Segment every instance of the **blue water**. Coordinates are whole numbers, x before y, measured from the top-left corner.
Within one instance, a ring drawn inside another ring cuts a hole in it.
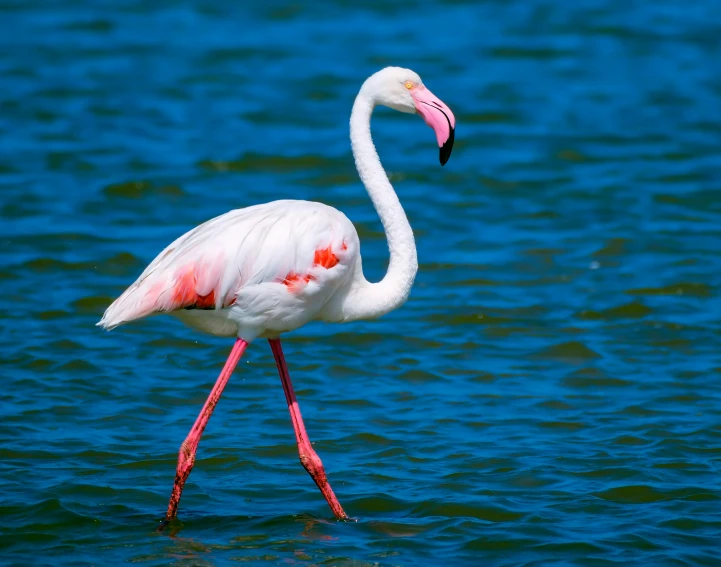
[[[90,2],[0,2],[0,340],[3,390],[0,399],[0,564],[7,565],[341,565],[496,566],[719,565],[721,447],[721,6],[718,2],[522,1],[285,2],[235,3],[214,0]],[[379,280],[388,260],[382,228],[355,174],[348,141],[348,117],[355,93],[367,75],[390,64],[412,67],[457,116],[456,147],[448,165],[440,168],[433,133],[416,117],[379,109],[373,121],[374,140],[416,233],[421,271],[406,306],[376,322],[308,326],[288,336],[284,346],[306,424],[340,502],[357,522],[337,523],[298,460],[292,430],[270,350],[264,340],[252,344],[226,390],[206,432],[180,506],[179,521],[161,534],[154,531],[167,506],[178,451],[233,342],[200,335],[163,316],[105,333],[94,326],[105,308],[167,244],[186,230],[227,210],[283,197],[319,200],[345,211],[360,233],[366,276]]]

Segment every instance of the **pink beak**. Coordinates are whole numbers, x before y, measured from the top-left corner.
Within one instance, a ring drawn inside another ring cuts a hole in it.
[[[440,162],[442,166],[447,162],[450,156],[454,142],[455,118],[450,109],[424,86],[420,86],[413,89],[410,93],[414,101],[417,113],[421,115],[426,123],[435,131],[440,151]]]

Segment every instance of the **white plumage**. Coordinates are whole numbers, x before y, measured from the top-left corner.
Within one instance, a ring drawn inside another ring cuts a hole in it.
[[[188,324],[205,332],[222,336],[242,336],[247,342],[259,336],[275,336],[294,329],[316,318],[338,320],[338,310],[322,315],[323,307],[338,290],[362,274],[355,271],[359,257],[359,242],[355,228],[344,214],[324,204],[312,202],[284,200],[231,211],[204,223],[179,238],[162,251],[133,284],[108,308],[99,324],[108,329],[154,313],[170,312]],[[332,266],[325,267],[314,262],[319,251],[328,251],[329,264],[338,261]],[[289,282],[288,275],[297,276]]]

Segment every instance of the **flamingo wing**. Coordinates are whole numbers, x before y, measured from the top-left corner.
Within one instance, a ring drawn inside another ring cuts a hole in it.
[[[277,201],[271,203],[235,210],[210,220],[183,235],[162,251],[140,276],[106,311],[98,325],[108,329],[156,313],[195,309],[219,310],[240,304],[251,316],[282,310],[285,301],[296,310],[307,307],[309,297],[316,312],[351,274],[359,246],[357,234],[351,222],[338,210],[319,203],[303,201]]]

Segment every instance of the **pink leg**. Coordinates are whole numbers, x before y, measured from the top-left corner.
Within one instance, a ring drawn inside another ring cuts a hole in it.
[[[312,447],[304,425],[299,407],[293,388],[279,339],[268,339],[273,352],[280,376],[294,429],[301,463],[313,479],[325,498],[337,519],[343,520],[348,518],[337,499],[330,486],[321,460]]]
[[[165,520],[165,524],[176,517],[179,502],[184,485],[193,467],[197,448],[203,433],[213,411],[231,375],[247,346],[245,341],[238,338],[234,345],[222,371],[215,384],[199,415],[185,440],[181,445],[179,453],[175,479]]]

